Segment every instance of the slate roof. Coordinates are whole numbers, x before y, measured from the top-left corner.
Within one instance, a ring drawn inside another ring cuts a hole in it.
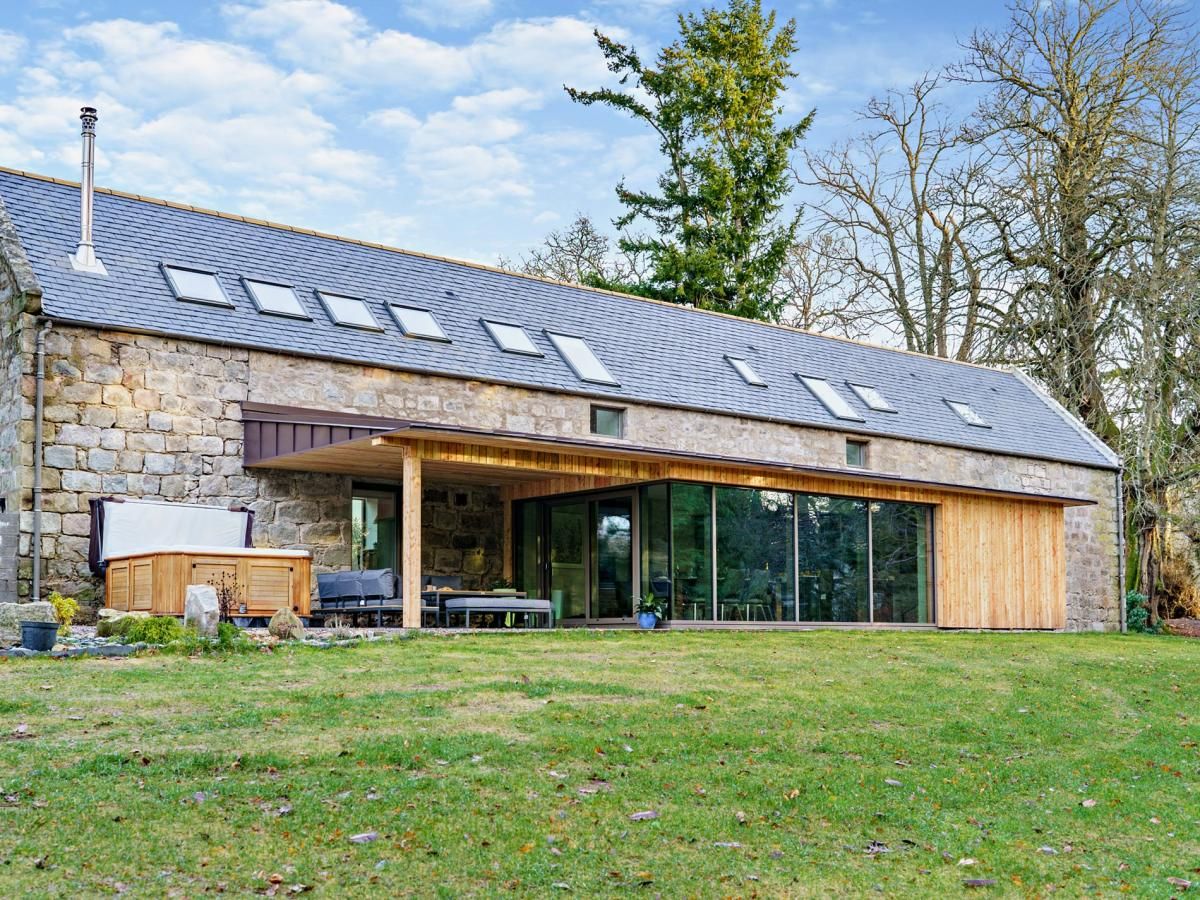
[[[1016,373],[962,364],[500,271],[101,190],[95,196],[95,241],[108,277],[72,271],[66,259],[78,242],[79,189],[71,183],[0,169],[0,195],[43,290],[43,314],[75,323],[176,336],[427,373],[519,385],[608,399],[673,406],[1108,468],[1117,468],[1116,458],[1083,426]],[[164,262],[216,269],[233,310],[176,300],[159,266]],[[551,344],[544,329],[583,336],[620,383],[617,387],[581,382]],[[258,313],[240,280],[242,276],[293,283],[311,322]],[[332,324],[314,293],[316,289],[364,298],[384,331],[377,334]],[[390,300],[433,310],[451,344],[404,337],[385,307]],[[522,324],[544,355],[540,358],[501,352],[480,322],[485,319]],[[796,377],[797,373],[827,378],[865,421],[835,420]],[[871,412],[847,386],[847,381],[876,387],[898,412]],[[748,386],[725,359],[725,354],[746,358],[769,386]],[[967,401],[990,425],[989,429],[967,425],[944,401]]]

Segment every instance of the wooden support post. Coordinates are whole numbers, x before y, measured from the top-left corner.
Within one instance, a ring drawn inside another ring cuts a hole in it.
[[[512,490],[505,485],[501,490],[501,498],[503,509],[503,532],[502,551],[503,555],[502,566],[503,578],[511,584],[514,576],[513,554],[514,546]]]
[[[422,488],[421,460],[417,447],[404,447],[403,454],[401,497],[402,559],[401,563],[402,575],[403,623],[406,628],[420,628],[422,624],[421,601],[421,544],[422,526],[421,522]]]

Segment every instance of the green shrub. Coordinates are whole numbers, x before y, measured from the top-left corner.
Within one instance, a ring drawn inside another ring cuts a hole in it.
[[[65,596],[57,591],[52,591],[48,599],[52,606],[59,625],[58,634],[63,637],[70,634],[71,625],[79,609],[78,603],[74,598]]]
[[[1146,595],[1131,590],[1126,595],[1126,623],[1128,632],[1145,633],[1153,631],[1149,623],[1149,612]]]
[[[189,656],[205,654],[233,654],[255,652],[259,646],[244,634],[237,626],[227,622],[219,623],[216,637],[204,637],[191,630],[185,630],[182,638],[171,643],[164,648],[164,652]]]
[[[167,616],[135,619],[122,636],[131,643],[144,643],[156,645],[165,645],[183,639],[188,633],[176,618]]]

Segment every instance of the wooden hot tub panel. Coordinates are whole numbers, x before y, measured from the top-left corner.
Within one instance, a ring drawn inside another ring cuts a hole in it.
[[[106,604],[113,609],[145,611],[160,615],[183,615],[187,586],[197,584],[221,585],[223,577],[227,583],[236,582],[248,616],[269,616],[281,608],[292,608],[298,615],[307,616],[310,611],[311,559],[291,556],[195,554],[165,551],[110,560],[106,574]]]

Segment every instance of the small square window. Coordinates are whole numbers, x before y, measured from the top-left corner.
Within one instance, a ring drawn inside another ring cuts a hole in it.
[[[591,433],[620,439],[624,436],[625,424],[625,409],[601,406],[591,406]]]
[[[162,270],[177,299],[227,307],[233,306],[217,279],[215,271],[195,269],[163,264]]]
[[[846,464],[851,467],[866,468],[868,464],[868,442],[848,439],[846,442]]]
[[[389,309],[405,336],[445,342],[450,342],[434,316],[429,310],[399,305],[391,302]]]
[[[967,424],[974,427],[989,428],[991,427],[984,418],[977,413],[969,403],[961,401],[957,401],[945,399],[946,404]]]
[[[309,319],[294,290],[290,285],[243,278],[243,282],[256,307],[260,312],[297,318]]]
[[[358,298],[318,291],[317,295],[335,324],[350,327],[374,331],[383,331],[363,300]]]

